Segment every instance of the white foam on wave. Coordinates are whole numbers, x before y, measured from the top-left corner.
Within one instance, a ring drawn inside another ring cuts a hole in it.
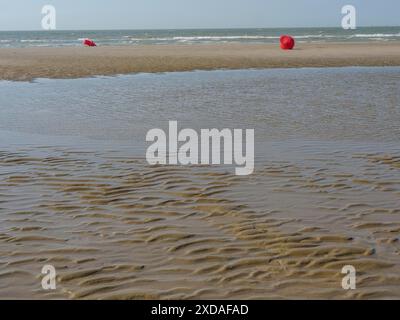
[[[279,36],[249,35],[233,35],[231,36],[183,36],[167,37],[133,38],[133,37],[128,40],[135,41],[176,41],[180,42],[203,41],[218,41],[241,40],[269,40],[280,39],[280,34]],[[297,39],[338,39],[361,38],[385,38],[400,37],[400,33],[396,34],[348,34],[350,35],[342,34],[333,35],[325,34],[317,34],[295,35],[293,36]]]
[[[400,33],[396,34],[383,34],[379,33],[377,34],[357,34],[353,35],[353,37],[366,38],[379,38],[396,37],[400,37]]]

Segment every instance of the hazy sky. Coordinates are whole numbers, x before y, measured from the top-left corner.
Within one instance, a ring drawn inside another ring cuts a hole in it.
[[[341,9],[343,5],[352,4],[357,8],[358,25],[363,26],[389,25],[396,26],[400,25],[400,0],[250,0],[43,0],[0,0],[0,30],[40,30],[42,17],[41,10],[42,6],[48,4],[54,5],[57,11],[57,29],[139,29],[192,28],[225,28],[248,27],[287,27],[328,26],[339,27],[341,22]]]

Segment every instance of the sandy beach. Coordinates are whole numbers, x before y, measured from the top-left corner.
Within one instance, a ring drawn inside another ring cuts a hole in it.
[[[140,319],[182,319],[200,316],[251,318],[262,310],[269,312],[277,300],[400,300],[400,27],[399,23],[400,1],[355,1],[346,5],[343,1],[225,1],[77,1],[25,2],[5,0],[0,15],[0,304],[4,300],[139,300],[124,304]],[[294,308],[299,316],[301,305],[290,308],[277,304],[279,314]],[[316,309],[307,303],[304,315],[309,316]],[[26,309],[33,315],[34,307],[30,302]],[[110,311],[124,311],[120,304]]]
[[[271,68],[310,67],[372,66],[400,66],[400,43],[367,42],[367,43],[326,43],[314,44],[299,43],[294,51],[282,51],[278,45],[266,44],[229,44],[197,45],[151,45],[129,46],[111,46],[91,48],[81,47],[49,48],[40,47],[22,48],[0,48],[0,79],[7,80],[31,80],[37,78],[73,78],[146,72],[159,72],[228,69]]]

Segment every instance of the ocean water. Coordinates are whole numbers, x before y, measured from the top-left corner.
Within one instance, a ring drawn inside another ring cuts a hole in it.
[[[0,31],[0,47],[63,46],[76,46],[81,45],[83,38],[90,38],[96,41],[100,45],[130,45],[153,44],[180,44],[223,43],[277,43],[281,34],[290,34],[294,36],[298,42],[344,42],[349,41],[353,42],[362,41],[396,41],[400,40],[400,27],[361,27],[355,30],[344,30],[340,28],[285,28],[263,29],[199,29],[177,30],[126,30],[90,31],[86,30],[70,31]]]
[[[184,299],[347,298],[400,298],[400,141],[400,67],[362,68],[357,67],[183,72],[58,80],[38,79],[33,82],[0,82],[0,219],[1,275],[0,298]],[[166,129],[169,120],[177,120],[180,128],[255,128],[256,171],[250,176],[236,177],[229,166],[149,166],[145,160],[146,132],[154,127]],[[57,290],[40,291],[40,271],[44,264],[53,264],[57,270]],[[357,269],[357,290],[343,291],[341,269],[350,263]]]

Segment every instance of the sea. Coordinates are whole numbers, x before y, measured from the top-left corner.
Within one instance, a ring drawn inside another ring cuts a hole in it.
[[[81,45],[83,39],[90,38],[102,45],[133,45],[156,44],[192,44],[233,43],[277,43],[282,34],[289,34],[295,37],[298,42],[349,42],[372,41],[400,41],[400,27],[361,27],[354,30],[345,30],[341,28],[265,28],[243,29],[198,29],[164,30],[87,30],[65,31],[0,31],[0,47],[33,47],[41,46],[46,47],[77,46]]]

